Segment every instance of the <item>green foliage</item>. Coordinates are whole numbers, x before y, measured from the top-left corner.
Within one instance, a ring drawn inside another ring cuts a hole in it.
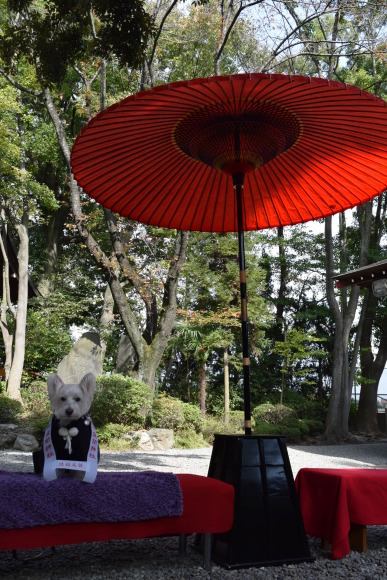
[[[175,432],[175,441],[174,446],[175,448],[192,449],[207,447],[209,445],[204,439],[202,434],[198,433],[191,429],[183,429]]]
[[[43,440],[44,435],[47,427],[49,423],[50,417],[46,418],[36,417],[32,415],[29,416],[25,418],[25,423],[34,430],[36,436],[42,440]]]
[[[23,419],[24,423],[33,428],[37,435],[38,435],[43,439],[44,433],[52,415],[52,411],[48,397],[46,381],[33,379],[32,380],[24,374],[21,392],[24,406],[23,415]]]
[[[0,195],[10,204],[14,218],[20,215],[25,197],[29,197],[29,210],[31,214],[39,215],[38,208],[44,207],[56,210],[58,206],[52,190],[38,178],[36,169],[41,161],[38,148],[30,147],[32,136],[36,128],[36,121],[29,123],[28,105],[23,106],[23,102],[15,89],[9,85],[5,85],[5,81],[0,78],[0,173],[2,177],[0,184]]]
[[[254,433],[265,435],[282,435],[286,437],[288,441],[294,443],[299,442],[308,437],[315,436],[323,431],[324,426],[323,422],[316,419],[299,419],[295,410],[283,405],[266,403],[255,408],[252,413],[255,421]]]
[[[121,0],[76,0],[63,2],[62,0],[10,0],[8,4],[11,10],[18,13],[18,17],[10,19],[3,28],[0,38],[0,52],[10,68],[17,58],[24,58],[36,66],[38,75],[43,84],[50,83],[60,84],[65,76],[68,67],[75,64],[78,59],[85,58],[86,54],[96,57],[106,57],[112,52],[117,54],[121,64],[135,67],[141,65],[148,37],[152,30],[152,18],[145,12],[142,0],[132,0],[128,2]],[[95,38],[92,28],[93,24],[97,33]]]
[[[187,403],[182,403],[184,420],[184,429],[193,431],[198,434],[202,433],[204,422],[202,418],[200,408],[197,406]]]
[[[191,232],[189,240],[189,248],[187,262],[181,276],[182,280],[184,310],[178,310],[174,336],[170,342],[166,355],[175,362],[163,386],[184,398],[188,395],[193,399],[200,391],[200,362],[205,361],[209,370],[207,385],[207,411],[216,412],[224,407],[224,394],[223,365],[224,349],[228,349],[230,374],[241,372],[240,333],[240,311],[238,275],[238,245],[236,236],[232,234],[215,234]],[[263,330],[268,318],[268,310],[261,295],[265,278],[262,271],[258,266],[258,259],[248,239],[247,246],[249,265],[249,314],[251,343],[254,343],[254,353],[258,354],[261,349]],[[240,408],[239,404],[237,390],[233,389],[230,395],[230,407]]]
[[[19,423],[20,417],[22,410],[22,404],[18,401],[12,399],[5,394],[1,393],[0,396],[0,424],[4,424]]]
[[[319,399],[314,395],[313,398],[307,397],[299,393],[285,388],[283,395],[283,404],[287,407],[293,409],[297,414],[300,419],[306,418],[311,419],[315,419],[323,422],[325,419],[327,408],[327,401]],[[265,398],[268,402],[275,404],[279,402],[280,393],[271,393]]]
[[[291,409],[283,405],[275,405],[268,403],[260,405],[254,409],[252,415],[256,421],[263,421],[266,423],[275,424],[275,425],[280,423],[284,424],[288,424],[292,422],[297,419],[297,414]]]
[[[172,429],[175,431],[184,427],[185,420],[183,403],[174,397],[169,396],[164,393],[160,393],[153,401],[152,412],[152,425],[157,428],[163,428]]]
[[[144,427],[146,419],[151,409],[152,395],[149,386],[131,377],[127,377],[117,374],[108,376],[102,375],[97,377],[97,385],[91,409],[91,415],[96,426],[100,427],[109,423],[113,423],[131,427],[135,429]]]
[[[21,392],[25,412],[31,415],[42,418],[48,418],[52,412],[49,400],[48,398],[47,385],[46,381],[33,379],[32,381],[23,381]]]
[[[306,432],[308,436],[315,436],[319,435],[323,432],[324,428],[324,422],[316,419],[300,419],[299,422],[305,424],[307,428],[307,432]]]
[[[290,372],[293,377],[306,377],[310,367],[314,368],[316,365],[316,360],[325,356],[325,351],[321,349],[317,349],[316,344],[322,342],[322,339],[315,336],[314,333],[296,328],[293,328],[287,332],[283,341],[276,341],[273,349],[273,353],[282,357],[282,372],[286,377]]]
[[[129,429],[123,425],[114,423],[108,423],[96,428],[98,439],[100,445],[105,445],[109,446],[113,439],[118,439],[122,437]]]
[[[254,434],[261,435],[278,435],[285,436],[288,442],[296,443],[302,441],[302,436],[300,428],[297,426],[292,426],[277,424],[268,423],[261,420],[257,420],[255,425]]]
[[[69,329],[69,323],[76,320],[81,304],[73,299],[66,299],[61,292],[51,294],[47,297],[40,297],[31,300],[27,317],[25,363],[25,369],[36,372],[55,372],[59,362],[71,349],[73,345]]]
[[[213,443],[215,434],[224,434],[228,435],[233,434],[240,434],[244,433],[244,411],[230,411],[228,421],[226,424],[224,416],[207,416],[204,422],[203,433],[204,439],[211,444]],[[252,426],[254,427],[255,423],[254,418],[252,418]]]

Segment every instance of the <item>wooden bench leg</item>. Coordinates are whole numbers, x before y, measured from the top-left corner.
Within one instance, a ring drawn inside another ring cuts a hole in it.
[[[349,537],[350,549],[355,551],[362,552],[367,552],[367,541],[366,526],[358,524],[351,523],[350,531],[348,537]]]

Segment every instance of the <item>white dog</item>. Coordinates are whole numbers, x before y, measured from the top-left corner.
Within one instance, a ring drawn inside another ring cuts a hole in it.
[[[46,431],[44,440],[43,451],[33,453],[35,472],[42,473],[46,462],[55,460],[66,464],[67,469],[56,469],[56,476],[61,477],[65,475],[77,478],[83,478],[85,473],[80,466],[81,462],[95,461],[95,467],[99,458],[98,444],[95,432],[92,426],[89,413],[96,385],[95,378],[92,373],[87,373],[79,384],[65,384],[57,374],[48,375],[47,384],[48,394],[53,414],[49,427]],[[43,475],[46,477],[46,470]]]
[[[56,374],[48,375],[47,384],[48,394],[52,410],[55,416],[59,421],[59,427],[66,427],[71,423],[78,420],[89,413],[96,385],[95,378],[92,373],[88,373],[83,378],[79,384],[64,384],[60,377]]]

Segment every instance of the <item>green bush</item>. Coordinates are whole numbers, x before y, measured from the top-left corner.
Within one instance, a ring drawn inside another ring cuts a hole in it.
[[[300,421],[302,421],[306,423],[308,427],[308,435],[310,436],[314,436],[318,435],[322,433],[324,429],[324,423],[325,422],[314,419],[304,419]]]
[[[227,435],[236,434],[242,434],[245,432],[244,423],[244,411],[230,411],[228,421],[226,424],[224,416],[207,416],[204,421],[203,432],[203,437],[209,444],[213,444],[215,434],[223,434]],[[252,427],[254,427],[255,421],[252,417]]]
[[[310,427],[307,419],[297,419],[295,423],[294,422],[294,427],[298,428],[302,437],[306,437],[309,436],[310,431]],[[291,425],[286,425],[292,427],[292,423]]]
[[[10,398],[7,394],[0,394],[0,424],[4,424],[19,423],[20,415],[22,411],[22,405],[20,402]]]
[[[113,439],[118,439],[122,437],[129,429],[121,424],[109,423],[100,427],[96,427],[97,437],[98,435],[98,440],[100,445],[109,445]]]
[[[297,414],[300,419],[314,419],[324,421],[327,409],[327,404],[326,400],[316,399],[318,398],[313,399],[305,396],[298,392],[287,389],[286,388],[283,394],[283,404],[287,407],[293,409]],[[267,402],[275,405],[279,403],[279,393],[272,393],[267,398]]]
[[[258,406],[254,409],[252,414],[255,420],[255,434],[282,435],[286,437],[288,441],[294,443],[299,442],[311,436],[315,436],[323,431],[323,422],[315,419],[299,419],[295,411],[283,405],[273,405],[269,403]]]
[[[180,430],[175,433],[175,439],[174,448],[192,449],[201,448],[208,446],[208,443],[204,439],[202,434],[196,432],[192,429],[183,429],[185,430]]]
[[[245,428],[245,422],[244,411],[239,411],[235,410],[229,412],[228,424],[228,428],[232,429],[234,433],[244,432]],[[255,422],[254,417],[251,417],[251,423],[253,429]],[[222,417],[223,422],[225,422],[224,414]]]
[[[28,416],[24,419],[26,424],[33,429],[38,439],[43,440],[44,435],[47,427],[50,421],[50,417],[45,418],[39,417]]]
[[[48,420],[52,413],[47,390],[47,383],[43,380],[34,380],[27,386],[22,386],[21,393],[24,405],[24,413],[34,421],[40,419]]]
[[[130,377],[126,377],[119,374],[103,375],[97,377],[97,385],[91,409],[91,414],[94,425],[99,427],[111,423],[129,426],[135,429],[143,428],[147,417],[151,409],[152,394],[149,386]]]
[[[201,411],[199,407],[188,403],[182,403],[183,408],[184,422],[184,430],[192,430],[198,434],[202,433],[204,424],[204,422],[201,415]]]
[[[262,420],[256,420],[256,422],[254,430],[254,434],[259,435],[270,435],[285,436],[288,442],[296,443],[302,441],[302,436],[301,431],[299,427],[295,425],[291,426],[278,424],[269,423]]]
[[[184,408],[184,404],[179,400],[164,393],[160,393],[153,401],[152,412],[152,426],[158,428],[172,429],[176,431],[184,428],[185,421]]]
[[[275,424],[266,422],[258,419],[255,424],[254,434],[259,435],[283,435],[285,430],[285,426],[279,426]]]
[[[254,408],[252,415],[256,421],[263,421],[267,423],[276,424],[288,424],[294,422],[297,418],[296,412],[292,409],[283,405],[275,405],[268,403]]]

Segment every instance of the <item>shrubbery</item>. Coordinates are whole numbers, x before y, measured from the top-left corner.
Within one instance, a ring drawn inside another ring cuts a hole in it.
[[[129,429],[123,425],[112,423],[108,423],[100,427],[96,427],[97,434],[99,443],[107,445],[111,444],[114,439],[118,439],[122,437]]]
[[[99,427],[111,423],[129,426],[134,429],[144,428],[146,419],[150,412],[152,401],[152,394],[150,388],[145,384],[132,378],[117,374],[112,375],[102,375],[97,377],[97,385],[91,409],[91,413],[92,419],[96,427]]]
[[[208,416],[205,420],[203,430],[203,435],[206,441],[211,444],[213,443],[215,434],[223,434],[227,435],[234,434],[244,434],[244,411],[230,411],[227,423],[224,416]],[[252,416],[252,425],[254,428],[254,419]]]
[[[152,407],[152,426],[158,428],[172,429],[172,430],[176,431],[183,428],[185,420],[183,404],[180,400],[162,393],[154,399]]]
[[[22,387],[21,393],[24,405],[24,411],[29,414],[29,416],[35,420],[39,420],[39,419],[48,421],[52,413],[49,398],[48,399],[47,384],[45,380],[33,380],[28,386],[28,388]]]
[[[187,449],[191,449],[207,447],[210,445],[204,439],[202,434],[198,433],[191,429],[184,429],[178,431],[175,435],[175,447],[180,448]]]
[[[202,432],[204,424],[199,407],[179,400],[164,393],[160,393],[154,400],[152,408],[152,426],[158,428],[172,429],[175,434],[175,446],[181,448],[194,448],[206,446],[206,442],[203,438]]]
[[[275,405],[268,403],[259,406],[254,409],[252,414],[255,420],[260,421],[260,420],[266,423],[274,424],[278,424],[283,423],[288,424],[297,419],[297,415],[294,410],[284,405]]]
[[[20,415],[22,411],[22,404],[18,401],[12,399],[5,394],[0,394],[0,424],[4,424],[17,423],[19,422]]]
[[[269,435],[283,435],[291,442],[298,442],[310,436],[315,436],[323,430],[323,422],[316,419],[311,419],[299,418],[295,410],[284,405],[274,405],[270,403],[266,403],[255,408],[252,414],[255,420],[255,427],[254,431],[256,434]]]
[[[183,408],[184,422],[184,429],[192,430],[198,434],[202,433],[204,424],[199,406],[196,406],[189,403],[182,403]]]
[[[283,405],[294,410],[297,414],[298,418],[303,419],[316,419],[314,420],[324,421],[327,409],[327,403],[325,400],[308,398],[300,393],[286,388],[283,395]],[[273,393],[267,397],[267,402],[275,405],[279,403],[279,392]]]

